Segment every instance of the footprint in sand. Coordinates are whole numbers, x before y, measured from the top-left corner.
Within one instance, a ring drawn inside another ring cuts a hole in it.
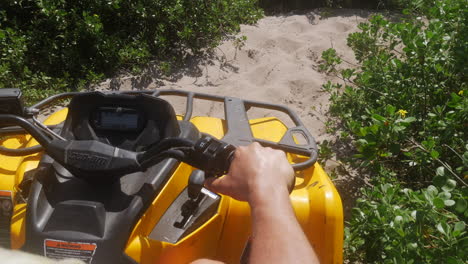
[[[304,110],[307,106],[302,103],[307,102],[314,102],[317,97],[317,82],[310,80],[297,79],[288,82],[287,84],[290,90],[289,100],[296,102],[299,107]]]
[[[256,85],[265,85],[270,79],[272,73],[274,72],[277,65],[262,65],[257,67],[248,74],[248,76],[247,80]]]
[[[282,37],[278,37],[276,40],[277,45],[280,49],[289,54],[294,52],[300,48],[304,46],[304,44],[296,41],[289,38]]]
[[[291,94],[294,97],[300,97],[303,92],[305,84],[306,83],[302,80],[294,80],[288,82],[288,86],[289,86]]]
[[[312,81],[306,80],[302,80],[298,79],[300,80],[293,80],[288,82],[288,86],[290,89],[292,95],[300,98],[304,96],[306,94],[308,94],[308,91],[312,91],[315,85],[316,84]]]
[[[288,28],[288,32],[291,33],[302,33],[310,30],[311,28],[310,24],[305,23],[297,21],[295,21],[284,25],[287,30]]]
[[[255,49],[248,49],[247,51],[247,55],[249,58],[255,60],[256,62],[260,54],[260,51]]]
[[[346,32],[350,31],[353,27],[351,25],[344,23],[335,21],[333,24],[334,29],[338,32]]]
[[[314,62],[318,61],[319,58],[318,51],[317,51],[310,47],[306,46],[305,46],[296,50],[295,55],[296,62],[297,61],[311,62],[310,61]]]
[[[276,47],[277,44],[275,40],[271,39],[266,39],[268,40],[264,41],[262,45],[260,46],[265,49],[270,50]]]

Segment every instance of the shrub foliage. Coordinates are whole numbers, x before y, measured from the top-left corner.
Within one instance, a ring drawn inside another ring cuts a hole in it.
[[[186,0],[137,0],[133,1],[119,0],[97,1],[86,0],[76,1],[54,0],[3,0],[0,4],[0,87],[15,87],[37,90],[27,94],[50,92],[54,89],[76,88],[85,83],[113,73],[122,68],[130,68],[142,65],[153,59],[166,60],[175,60],[187,54],[201,53],[206,48],[213,47],[224,35],[238,30],[240,23],[253,23],[262,15],[261,10],[257,8],[255,0],[219,0],[215,1],[205,0],[198,1]]]
[[[467,205],[468,149],[467,138],[468,112],[467,67],[468,55],[467,30],[468,10],[465,0],[425,1],[411,1],[410,9],[405,9],[402,20],[393,23],[379,15],[374,16],[369,22],[359,25],[360,31],[348,36],[348,44],[354,51],[360,67],[337,70],[341,59],[331,49],[323,53],[321,70],[336,73],[344,82],[324,84],[324,89],[331,93],[331,114],[338,118],[337,126],[344,130],[343,136],[351,135],[357,152],[352,162],[372,175],[373,188],[364,188],[346,232],[346,253],[349,260],[372,263],[466,263],[468,241],[465,229],[468,215]]]

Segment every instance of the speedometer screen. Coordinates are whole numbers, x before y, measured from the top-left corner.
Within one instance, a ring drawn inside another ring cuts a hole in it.
[[[101,112],[101,127],[109,129],[115,129],[134,130],[138,128],[138,116],[137,114],[125,113],[103,112]]]
[[[141,119],[139,113],[135,109],[118,107],[106,107],[104,108],[100,108],[95,112],[93,121],[94,125],[97,129],[109,130],[128,131],[134,131],[138,130],[141,126]]]

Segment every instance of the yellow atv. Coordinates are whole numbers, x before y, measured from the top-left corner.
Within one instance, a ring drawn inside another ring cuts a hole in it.
[[[205,177],[219,177],[227,172],[236,146],[249,144],[255,142],[286,151],[296,173],[295,187],[290,196],[297,218],[318,255],[322,263],[342,263],[343,225],[342,204],[334,185],[317,162],[317,145],[296,114],[284,106],[177,90],[138,91],[110,93],[92,92],[82,93],[78,92],[64,93],[50,97],[29,108],[24,108],[21,101],[21,91],[17,89],[0,89],[0,242],[2,246],[58,259],[71,257],[80,259],[87,263],[186,263],[199,258],[211,258],[230,263],[239,263],[250,233],[250,214],[248,204],[210,191],[202,187]],[[192,117],[194,98],[224,103],[225,119],[204,116]],[[289,128],[275,117],[248,120],[246,112],[251,107],[280,111],[288,115],[296,126]],[[71,99],[68,107],[51,114],[43,124],[35,118],[39,111],[63,99]],[[182,115],[177,115],[170,104],[158,96],[163,95],[186,97],[186,112]],[[306,140],[303,144],[296,143],[299,136]]]

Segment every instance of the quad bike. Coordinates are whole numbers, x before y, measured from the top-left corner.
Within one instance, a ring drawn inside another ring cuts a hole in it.
[[[20,89],[0,89],[0,246],[55,258],[78,258],[87,263],[185,263],[200,258],[210,258],[231,263],[239,263],[250,234],[250,213],[248,204],[207,190],[203,186],[204,178],[222,176],[228,171],[235,147],[253,142],[285,151],[296,173],[296,183],[290,197],[298,220],[322,263],[342,263],[343,219],[341,200],[332,182],[317,161],[317,145],[296,114],[284,106],[225,97],[175,90],[140,91],[103,93],[99,92],[69,92],[50,97],[29,108],[23,107]],[[225,119],[203,116],[192,117],[194,99],[224,103]],[[248,120],[246,112],[252,107],[273,110],[287,114],[296,126],[288,128],[278,118],[270,117]],[[42,123],[35,119],[39,111],[59,101],[69,100],[68,107],[53,113]],[[186,97],[186,112],[178,116],[172,107],[161,95]],[[298,144],[299,136],[306,140]]]

